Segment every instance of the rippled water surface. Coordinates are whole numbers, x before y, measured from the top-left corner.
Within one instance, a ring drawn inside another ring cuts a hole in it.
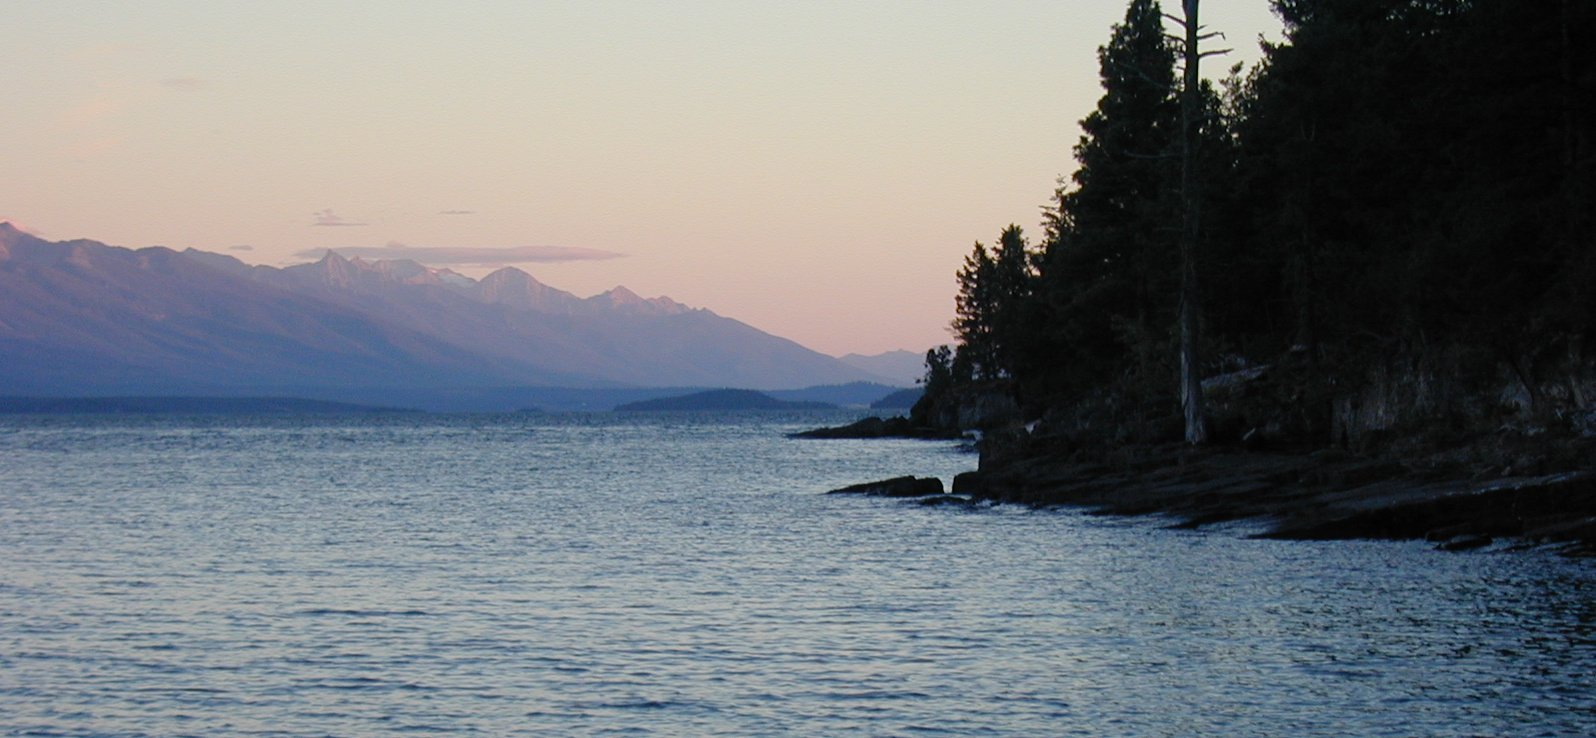
[[[1269,542],[1232,533],[1163,531],[1156,523],[1003,507],[970,511],[820,494],[842,484],[905,473],[951,475],[975,464],[953,444],[903,441],[792,441],[783,433],[841,418],[818,416],[527,416],[338,419],[0,418],[0,729],[9,735],[385,735],[394,734],[743,736],[1358,735],[1590,735],[1596,732],[1596,578],[1592,564],[1533,553],[1438,554],[1421,544]]]

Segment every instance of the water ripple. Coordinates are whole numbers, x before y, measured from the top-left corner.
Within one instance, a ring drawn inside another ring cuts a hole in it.
[[[720,419],[524,416],[466,418],[418,417],[357,419],[0,418],[0,731],[7,735],[367,735],[400,734],[723,736],[1350,735],[1588,735],[1596,733],[1596,579],[1591,564],[1525,554],[1440,555],[1418,544],[1277,542],[1162,529],[1155,523],[1015,508],[941,509],[819,494],[842,484],[906,473],[952,475],[975,461],[949,444],[902,441],[788,441],[784,433],[825,420],[803,417]]]

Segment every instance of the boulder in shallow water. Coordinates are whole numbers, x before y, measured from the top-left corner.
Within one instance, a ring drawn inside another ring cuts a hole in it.
[[[859,494],[869,496],[902,497],[925,497],[944,494],[943,482],[936,477],[920,478],[912,476],[902,476],[876,481],[853,485],[829,491],[827,494]]]
[[[965,471],[954,476],[952,484],[952,492],[956,494],[978,494],[982,488],[982,477],[980,471]]]

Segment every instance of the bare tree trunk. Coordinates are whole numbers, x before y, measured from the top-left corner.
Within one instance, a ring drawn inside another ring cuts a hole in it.
[[[1575,115],[1573,56],[1570,34],[1570,19],[1569,0],[1563,0],[1560,4],[1559,28],[1560,78],[1563,136],[1563,153],[1565,172],[1571,176],[1578,160],[1577,129]]]
[[[1574,69],[1575,54],[1571,38],[1571,0],[1561,0],[1559,7],[1560,94],[1562,110],[1563,205],[1566,213],[1561,237],[1565,240],[1570,258],[1569,268],[1576,274],[1590,274],[1589,252],[1581,248],[1578,239],[1589,238],[1587,225],[1581,222],[1587,216],[1582,205],[1589,195],[1588,175],[1581,177],[1581,156],[1590,146],[1585,134],[1586,127],[1576,112],[1576,85]],[[1589,316],[1580,316],[1562,328],[1568,332],[1568,351],[1569,395],[1576,408],[1585,408],[1586,400],[1580,379],[1584,371],[1584,338],[1588,330]],[[1578,283],[1572,302],[1583,305],[1590,290],[1589,283]]]
[[[1198,278],[1195,261],[1200,222],[1200,179],[1197,172],[1198,118],[1200,111],[1199,41],[1198,0],[1184,0],[1185,60],[1182,108],[1181,190],[1183,215],[1180,244],[1181,273],[1179,315],[1180,349],[1180,394],[1184,420],[1186,443],[1199,446],[1207,441],[1207,429],[1197,357],[1199,339],[1198,300]]]

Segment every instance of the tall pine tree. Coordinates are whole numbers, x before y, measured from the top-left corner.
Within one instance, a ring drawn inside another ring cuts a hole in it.
[[[1144,383],[1153,383],[1174,313],[1173,295],[1177,277],[1174,237],[1178,221],[1170,186],[1177,174],[1180,110],[1176,96],[1175,49],[1164,33],[1161,5],[1155,0],[1131,0],[1124,21],[1113,28],[1111,39],[1098,53],[1103,93],[1095,110],[1080,122],[1083,134],[1074,151],[1078,166],[1069,183],[1058,190],[1049,217],[1038,291],[1047,335],[1027,364],[1038,364],[1043,393],[1068,395],[1134,374]]]
[[[957,274],[959,289],[955,302],[956,316],[951,327],[958,342],[958,354],[970,364],[974,375],[981,379],[995,378],[999,371],[996,340],[994,333],[994,317],[997,310],[997,288],[996,266],[984,244],[977,241]]]
[[[991,252],[980,242],[976,242],[957,275],[960,288],[956,300],[956,317],[951,327],[960,343],[959,350],[970,364],[975,379],[990,380],[1015,376],[1021,346],[1028,328],[1026,321],[1034,280],[1031,256],[1021,227],[1012,224],[1001,232],[995,251]]]

